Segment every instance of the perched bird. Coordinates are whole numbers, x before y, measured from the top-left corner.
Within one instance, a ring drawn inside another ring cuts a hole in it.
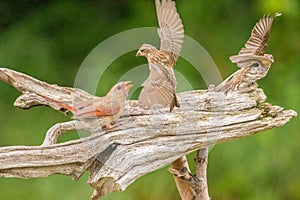
[[[243,48],[240,51],[238,55],[231,56],[230,59],[232,62],[237,64],[241,69],[236,72],[226,79],[220,85],[215,88],[215,91],[223,91],[226,93],[231,90],[235,90],[241,88],[241,87],[246,88],[256,84],[255,81],[259,80],[265,76],[274,60],[273,56],[270,54],[265,54],[266,47],[267,47],[271,29],[274,18],[281,15],[279,12],[274,15],[264,15],[256,24],[253,29],[250,37]]]
[[[142,83],[143,88],[139,96],[139,102],[144,105],[151,107],[157,105],[164,107],[170,105],[170,113],[175,106],[180,107],[176,94],[176,79],[173,68],[175,65],[180,53],[182,46],[184,35],[183,25],[175,6],[175,2],[171,0],[156,0],[156,9],[159,25],[158,34],[160,38],[160,50],[149,44],[143,44],[137,52],[136,56],[145,56],[149,64],[150,73],[147,79]]]
[[[116,124],[112,125],[111,123],[116,122],[124,111],[125,101],[129,90],[132,88],[131,81],[122,82],[118,83],[112,87],[105,97],[96,97],[76,104],[72,106],[60,101],[52,99],[48,97],[41,95],[43,97],[58,104],[59,106],[72,112],[73,114],[72,119],[77,119],[85,121],[86,120],[98,118],[97,123],[101,126],[110,129],[116,126]]]

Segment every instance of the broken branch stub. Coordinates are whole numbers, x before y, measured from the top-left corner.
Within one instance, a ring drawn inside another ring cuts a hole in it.
[[[296,112],[292,110],[285,110],[278,106],[273,106],[267,102],[262,89],[257,89],[243,94],[238,91],[230,92],[225,96],[222,92],[208,91],[190,91],[177,94],[182,108],[176,109],[171,113],[165,112],[153,112],[146,110],[135,101],[127,101],[125,112],[118,122],[119,126],[110,130],[97,130],[79,121],[64,122],[56,125],[49,130],[42,146],[13,146],[0,148],[0,177],[32,178],[48,176],[54,174],[62,174],[71,176],[77,180],[85,170],[90,170],[90,176],[88,182],[94,189],[93,200],[107,193],[124,190],[130,184],[138,178],[162,167],[193,151],[213,145],[243,137],[286,124],[291,118],[296,116]],[[47,105],[56,110],[60,110],[59,106],[39,95],[47,96],[53,99],[73,103],[94,97],[80,89],[63,87],[46,83],[12,70],[0,68],[0,79],[10,84],[23,93],[15,102],[16,107],[26,109],[38,105]],[[58,144],[55,144],[59,134],[74,129],[83,129],[95,133],[91,136]]]

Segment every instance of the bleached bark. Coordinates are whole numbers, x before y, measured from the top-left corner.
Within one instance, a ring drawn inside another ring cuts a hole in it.
[[[226,97],[223,93],[211,91],[190,91],[178,94],[181,108],[175,109],[172,113],[164,112],[154,112],[146,110],[135,101],[128,101],[124,114],[120,119],[116,128],[109,130],[101,130],[78,121],[65,122],[52,127],[48,132],[42,146],[13,146],[0,148],[0,176],[26,178],[44,177],[54,174],[62,174],[71,176],[75,179],[79,178],[85,170],[90,170],[90,177],[88,183],[95,189],[92,199],[96,199],[101,196],[108,193],[123,190],[138,178],[171,163],[189,153],[216,144],[233,140],[286,124],[291,118],[296,116],[296,112],[292,110],[285,110],[278,106],[273,106],[267,102],[262,89],[257,89],[249,93],[229,92]],[[38,105],[47,105],[56,110],[61,110],[58,105],[44,98],[38,94],[58,100],[72,103],[91,98],[91,95],[79,89],[63,87],[46,83],[12,70],[0,68],[0,79],[10,84],[23,93],[13,104],[19,108],[26,109]],[[94,133],[88,137],[59,144],[55,144],[59,135],[74,128],[87,130]],[[174,162],[169,170],[179,178],[189,172],[174,167]],[[204,172],[199,169],[198,173],[192,175],[194,183],[201,181]],[[201,156],[196,160],[197,164],[201,163]]]

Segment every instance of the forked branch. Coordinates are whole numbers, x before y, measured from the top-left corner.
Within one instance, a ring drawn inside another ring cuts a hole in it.
[[[100,130],[78,121],[65,122],[54,126],[48,132],[42,146],[13,146],[0,148],[0,176],[26,178],[44,177],[54,174],[62,174],[71,176],[75,179],[79,178],[85,170],[90,170],[90,177],[88,182],[95,190],[91,199],[95,199],[107,193],[124,190],[131,183],[143,175],[158,169],[172,162],[193,151],[213,145],[254,134],[269,129],[283,125],[297,114],[292,110],[285,110],[278,106],[274,106],[265,102],[266,98],[261,89],[256,89],[249,93],[231,92],[225,96],[222,92],[206,91],[190,91],[178,94],[181,108],[175,110],[171,113],[166,112],[154,113],[139,106],[136,101],[128,101],[125,112],[118,122],[119,126],[110,130]],[[0,68],[0,79],[10,84],[23,93],[14,103],[17,108],[27,109],[37,105],[46,105],[60,111],[60,106],[38,95],[47,96],[54,99],[72,103],[91,98],[91,95],[79,89],[63,87],[46,83],[12,70]],[[64,132],[75,128],[87,130],[94,133],[88,137],[59,144],[55,144],[58,136]],[[171,172],[176,176],[184,176],[183,172],[172,165]],[[199,184],[204,172],[198,171],[194,177],[195,183]],[[199,153],[196,163],[205,162]],[[190,172],[187,168],[186,174]]]

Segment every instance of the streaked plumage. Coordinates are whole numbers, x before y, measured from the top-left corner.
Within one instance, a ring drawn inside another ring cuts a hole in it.
[[[266,65],[261,62],[262,61],[258,61],[256,62],[255,62],[251,65],[247,67],[243,67],[239,70],[234,73],[226,79],[219,85],[215,88],[215,91],[222,91],[226,94],[230,91],[234,91],[236,90],[244,92],[248,92],[257,87],[256,81],[266,76],[267,73],[270,67],[270,65]],[[255,88],[252,87],[255,86]]]
[[[249,39],[246,43],[245,45],[240,51],[238,55],[231,56],[230,59],[233,63],[236,63],[239,67],[250,66],[252,63],[258,61],[256,60],[261,60],[266,62],[270,64],[274,62],[273,56],[269,54],[265,54],[265,51],[268,44],[268,40],[270,35],[270,32],[274,18],[281,15],[280,13],[276,13],[274,16],[268,15],[266,15],[257,22],[252,31]]]
[[[182,46],[184,35],[183,25],[175,6],[175,2],[171,0],[156,0],[156,9],[159,25],[158,34],[160,38],[160,50],[149,44],[143,44],[137,53],[137,56],[145,56],[149,64],[150,73],[146,81],[142,84],[143,88],[139,96],[139,102],[147,106],[151,107],[156,105],[165,107],[170,105],[170,111],[172,111],[175,106],[179,107],[179,103],[176,96],[176,78],[173,69],[179,56]]]
[[[251,88],[251,86],[256,85],[255,81],[265,77],[271,65],[274,61],[272,54],[265,54],[265,51],[268,44],[268,39],[270,35],[270,32],[274,18],[281,15],[280,13],[276,13],[274,16],[266,15],[257,22],[253,29],[250,37],[243,48],[240,51],[238,55],[231,56],[230,59],[232,62],[237,64],[241,69],[236,72],[226,79],[220,85],[215,88],[215,91],[223,91],[226,93],[230,91],[237,90],[247,90]]]

